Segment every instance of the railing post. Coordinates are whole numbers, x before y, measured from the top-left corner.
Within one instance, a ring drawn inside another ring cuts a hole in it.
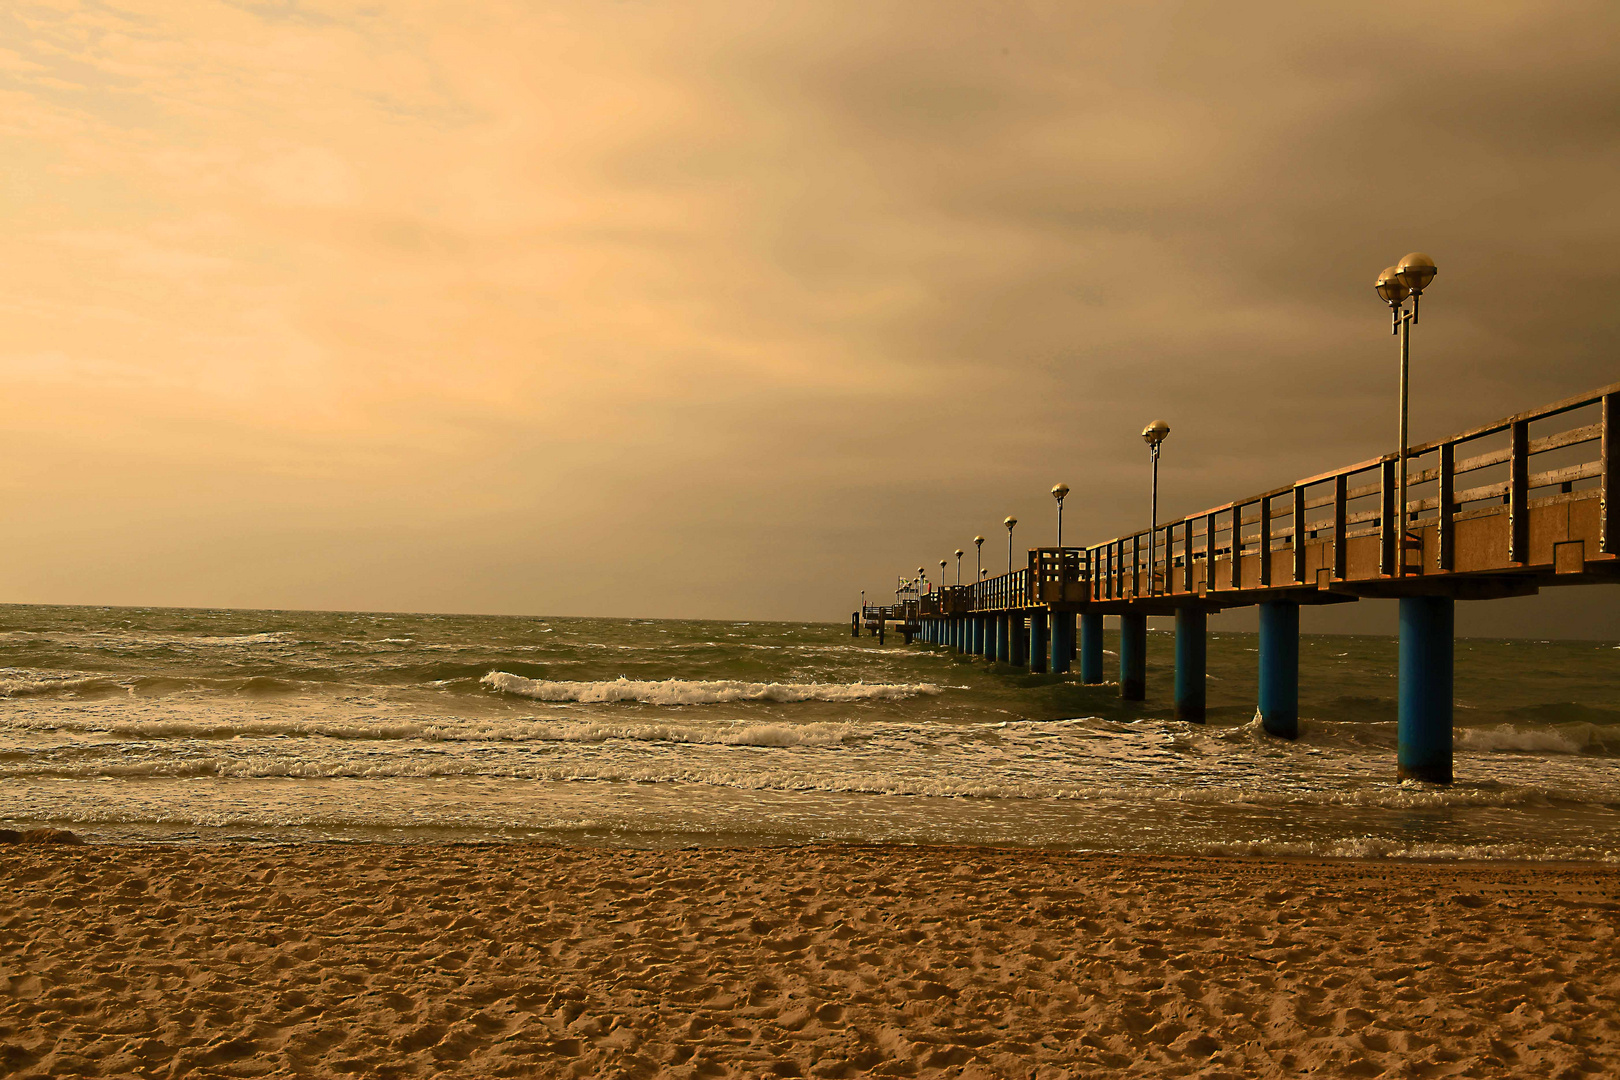
[[[1296,485],[1293,495],[1293,550],[1294,576],[1296,583],[1304,583],[1306,579],[1306,532],[1305,528],[1306,508],[1305,487]]]
[[[1271,566],[1271,496],[1265,496],[1260,501],[1260,519],[1259,546],[1261,558],[1259,583],[1263,588],[1272,584]]]
[[[1232,515],[1232,532],[1230,548],[1232,560],[1231,571],[1231,586],[1235,589],[1241,589],[1242,585],[1241,574],[1241,555],[1242,503],[1233,506]]]
[[[1615,490],[1620,483],[1620,430],[1616,429],[1620,421],[1620,394],[1612,393],[1603,396],[1601,408],[1601,428],[1600,533],[1599,551],[1608,554],[1620,554],[1620,491]]]
[[[1396,468],[1394,460],[1382,462],[1381,474],[1380,551],[1380,574],[1392,577],[1396,571],[1396,545],[1400,530],[1395,508],[1396,496]]]
[[[1141,550],[1141,534],[1137,533],[1131,537],[1132,553],[1130,586],[1129,595],[1134,598],[1140,596]]]
[[[1455,444],[1447,443],[1440,447],[1439,473],[1437,487],[1437,568],[1444,571],[1453,570],[1455,563],[1454,507],[1455,487]]]
[[[1345,535],[1347,528],[1347,504],[1348,476],[1342,473],[1335,477],[1334,498],[1334,550],[1333,579],[1342,580],[1346,577],[1347,563],[1347,544]]]
[[[1509,499],[1510,539],[1509,562],[1522,563],[1528,562],[1528,422],[1522,420],[1512,423],[1511,435]]]
[[[1183,564],[1184,570],[1182,591],[1190,593],[1194,590],[1194,565],[1193,550],[1194,520],[1190,518],[1183,523]]]

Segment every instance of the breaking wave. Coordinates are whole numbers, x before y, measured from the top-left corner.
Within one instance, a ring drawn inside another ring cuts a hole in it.
[[[1455,735],[1457,749],[1473,751],[1514,751],[1545,754],[1588,754],[1599,755],[1620,754],[1620,727],[1587,723],[1573,723],[1555,727],[1527,728],[1504,724],[1489,728],[1456,728]]]
[[[708,681],[672,679],[656,681],[639,681],[622,678],[610,681],[552,681],[532,679],[501,671],[490,671],[480,681],[498,691],[549,702],[604,703],[633,702],[661,705],[714,704],[747,701],[767,701],[785,703],[812,701],[847,702],[870,700],[893,700],[941,693],[940,687],[930,683],[899,684],[833,683],[766,683],[725,680]]]

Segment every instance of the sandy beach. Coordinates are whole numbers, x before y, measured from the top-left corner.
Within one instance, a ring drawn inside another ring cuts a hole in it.
[[[659,852],[500,845],[80,846],[1,844],[0,1071],[17,1076],[810,1076],[1023,1077],[1112,1076],[1611,1076],[1620,1074],[1620,870],[1578,865],[1323,862],[1133,857],[982,849],[831,846]]]

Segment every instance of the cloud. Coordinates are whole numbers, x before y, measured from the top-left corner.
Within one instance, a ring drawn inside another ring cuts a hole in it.
[[[1184,512],[1388,449],[1392,355],[1371,278],[1407,249],[1428,249],[1442,266],[1417,344],[1415,430],[1427,438],[1613,379],[1616,132],[1613,5],[1427,4],[1392,33],[1383,12],[1264,4],[631,4],[143,5],[128,9],[30,1],[0,16],[0,129],[12,168],[0,191],[8,238],[0,291],[22,421],[7,451],[29,462],[9,496],[42,524],[24,543],[32,598],[670,614],[837,615],[844,595],[1015,513],[1036,528],[1050,516],[1046,488],[1066,478],[1083,535],[1096,540],[1139,524],[1142,421],[1163,413],[1177,429],[1165,460],[1165,506]],[[89,578],[61,544],[109,490],[137,493],[151,522],[131,575]],[[227,537],[257,530],[308,546],[309,574],[240,567],[185,576],[174,529]],[[404,576],[337,572],[332,537],[359,537]],[[46,506],[31,484],[80,495]],[[475,547],[488,572],[460,566]]]

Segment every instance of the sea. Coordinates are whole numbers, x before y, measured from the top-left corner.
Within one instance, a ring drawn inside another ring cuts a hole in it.
[[[1396,640],[1377,636],[1307,636],[1300,642],[1302,737],[1288,742],[1265,734],[1255,718],[1257,643],[1252,633],[1210,634],[1207,724],[1171,719],[1172,636],[1149,634],[1147,702],[1121,703],[1115,684],[1093,686],[952,654],[942,647],[852,637],[847,624],[0,605],[0,819],[8,828],[59,827],[102,841],[540,841],[653,848],[846,841],[1138,852],[1458,859],[1620,860],[1620,642],[1459,639],[1456,652],[1456,783],[1440,786],[1396,779]]]

